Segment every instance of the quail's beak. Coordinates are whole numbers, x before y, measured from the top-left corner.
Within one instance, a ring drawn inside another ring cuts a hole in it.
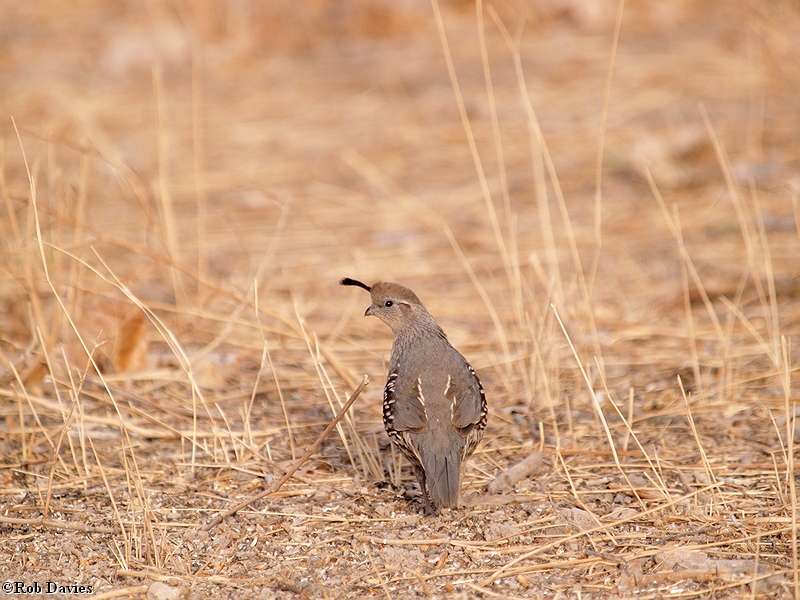
[[[373,309],[373,305],[370,305],[366,310],[364,314],[364,316],[370,316],[374,314]]]

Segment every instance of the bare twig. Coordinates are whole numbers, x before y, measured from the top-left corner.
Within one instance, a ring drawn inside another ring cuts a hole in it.
[[[297,460],[287,472],[276,482],[266,490],[256,495],[241,502],[227,511],[219,515],[207,525],[203,529],[207,531],[215,527],[223,520],[256,501],[274,493],[278,491],[304,463],[305,463],[344,416],[369,382],[369,377],[365,374],[363,380],[354,391],[348,400],[322,433],[301,458]]]

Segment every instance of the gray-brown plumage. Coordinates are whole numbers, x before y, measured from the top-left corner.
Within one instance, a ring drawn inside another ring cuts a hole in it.
[[[487,421],[487,404],[482,386],[472,367],[449,342],[444,333],[412,291],[396,283],[380,282],[370,286],[349,278],[340,280],[341,285],[358,286],[370,292],[372,302],[364,316],[376,316],[392,329],[394,336],[387,381],[384,391],[383,414],[384,425],[391,440],[411,463],[421,486],[426,510],[436,512],[441,508],[458,506],[460,499],[460,487],[463,465],[482,437]]]

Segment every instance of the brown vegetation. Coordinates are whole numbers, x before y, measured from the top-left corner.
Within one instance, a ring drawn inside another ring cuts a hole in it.
[[[0,195],[0,580],[92,586],[95,598],[181,595],[186,598],[495,597],[798,598],[796,424],[800,395],[800,11],[790,0],[713,3],[555,0],[489,2],[359,1],[5,2],[0,27]],[[381,390],[391,338],[386,327],[361,317],[366,304],[337,286],[342,276],[398,281],[413,288],[482,378],[491,409],[488,431],[465,473],[465,506],[434,518],[422,516],[412,475],[389,445],[380,420]],[[367,373],[372,382],[308,461],[299,461]],[[299,463],[300,468],[276,491],[214,524],[220,514],[270,488]]]

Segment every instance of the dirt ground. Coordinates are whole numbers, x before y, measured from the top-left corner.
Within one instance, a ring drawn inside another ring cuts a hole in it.
[[[8,597],[179,598],[799,598],[795,427],[800,397],[800,11],[792,0],[697,3],[681,0],[504,0],[493,2],[390,0],[29,2],[0,1],[0,413],[0,580]],[[464,507],[425,517],[411,470],[392,449],[381,423],[381,399],[392,333],[376,319],[363,319],[367,293],[337,285],[343,276],[400,282],[413,289],[480,375],[490,404],[490,426],[464,474]],[[301,460],[366,374],[370,381],[342,421],[305,461]],[[219,521],[225,511],[276,488]]]

